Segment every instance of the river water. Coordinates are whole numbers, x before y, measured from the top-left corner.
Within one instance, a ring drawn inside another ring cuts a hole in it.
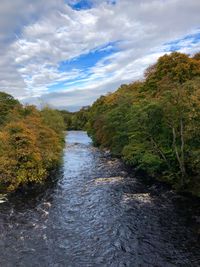
[[[168,190],[158,191],[155,185],[145,185],[129,175],[120,161],[109,157],[104,153],[92,146],[91,140],[84,131],[70,131],[66,137],[66,147],[64,151],[63,165],[54,176],[53,181],[45,185],[45,189],[38,188],[26,193],[18,193],[10,197],[7,201],[0,203],[0,267],[13,267],[17,266],[32,267],[38,266],[45,267],[50,266],[54,267],[65,266],[80,267],[95,266],[111,266],[115,267],[122,266],[159,266],[167,267],[174,266],[200,266],[200,248],[197,237],[198,218],[198,203],[191,201],[185,197],[181,197]]]

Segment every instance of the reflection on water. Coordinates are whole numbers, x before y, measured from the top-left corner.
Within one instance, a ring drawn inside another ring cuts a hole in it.
[[[85,132],[78,132],[70,131],[66,138],[66,148],[64,152],[64,159],[62,168],[55,175],[55,181],[47,185],[45,190],[36,189],[26,194],[19,194],[11,197],[8,201],[0,203],[0,266],[23,266],[27,267],[36,266],[71,266],[75,267],[100,266],[196,266],[200,266],[200,254],[196,236],[193,232],[194,226],[191,220],[191,214],[197,211],[196,203],[189,203],[187,199],[180,199],[171,192],[158,196],[146,187],[133,178],[129,178],[122,165],[118,160],[106,158],[102,152],[92,146],[91,141]]]

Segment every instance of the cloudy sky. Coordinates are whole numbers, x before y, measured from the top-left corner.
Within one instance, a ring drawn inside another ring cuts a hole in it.
[[[58,108],[63,108],[71,110],[77,110],[82,106],[90,104],[99,96],[115,90],[120,84],[127,83],[142,77],[144,69],[155,61],[159,56],[174,50],[192,54],[200,50],[200,0],[80,0],[1,0],[0,9],[0,90],[10,93],[24,103],[28,103],[40,105],[47,103]]]

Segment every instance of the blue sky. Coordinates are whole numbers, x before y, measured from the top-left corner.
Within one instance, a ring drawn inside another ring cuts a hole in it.
[[[55,107],[73,110],[77,110],[82,106],[90,104],[101,95],[114,90],[123,83],[128,83],[141,78],[145,69],[162,55],[174,51],[178,51],[192,55],[200,50],[200,0],[185,1],[179,0],[116,0],[47,0],[36,0],[32,2],[24,0],[8,0],[1,3],[0,16],[0,26],[1,30],[0,39],[0,51],[1,55],[0,68],[0,90],[10,93],[16,97],[24,103],[29,103],[38,105],[46,103]]]
[[[94,7],[95,7],[98,2],[99,1],[85,0],[79,0],[81,1],[77,0],[79,1],[74,1],[74,4],[73,2],[70,4],[69,4],[73,9],[77,10],[81,10],[90,9]],[[106,0],[108,1],[104,1],[108,4],[109,4],[113,5],[117,3],[117,0]]]
[[[64,90],[66,87],[66,85],[73,88],[74,85],[78,86],[83,85],[85,80],[91,76],[92,74],[91,68],[95,67],[95,65],[99,62],[103,61],[107,62],[108,65],[109,63],[109,56],[110,56],[119,51],[118,45],[118,41],[113,43],[109,43],[101,47],[95,48],[97,49],[92,50],[86,54],[83,54],[79,56],[69,60],[65,60],[60,62],[59,64],[58,71],[62,73],[67,73],[71,71],[72,70],[76,70],[80,71],[78,77],[67,79],[63,81],[53,85],[48,88],[50,93],[59,90]],[[97,79],[93,82],[98,81],[98,77]]]
[[[167,52],[178,51],[182,49],[187,48],[185,49],[191,48],[195,45],[198,45],[200,42],[200,29],[197,29],[197,31],[195,33],[186,35],[182,38],[172,41],[168,43],[164,44],[167,47],[163,50]]]
[[[79,70],[81,74],[73,79],[67,79],[64,81],[51,86],[50,86],[48,91],[51,92],[61,91],[66,89],[67,85],[69,89],[75,86],[79,86],[84,85],[86,79],[92,75],[91,68],[95,66],[98,62],[103,61],[109,63],[109,56],[113,55],[118,52],[120,52],[119,45],[120,45],[120,41],[117,42],[109,43],[101,47],[92,50],[86,54],[83,54],[70,60],[63,61],[59,63],[58,70],[63,73],[67,73],[73,69]],[[179,39],[166,43],[161,47],[161,51],[166,52],[178,51],[190,48],[192,49],[193,45],[200,44],[200,30],[192,34],[189,34]],[[97,79],[93,81],[97,83]]]
[[[78,10],[88,9],[92,8],[92,3],[91,1],[83,0],[81,1],[77,1],[79,2],[70,5],[73,9]]]
[[[110,43],[106,44],[103,46],[90,51],[87,53],[79,56],[70,60],[66,60],[59,63],[59,71],[69,71],[72,69],[83,69],[87,70],[87,69],[92,67],[96,65],[99,61],[118,51],[117,42],[112,42],[114,43]]]

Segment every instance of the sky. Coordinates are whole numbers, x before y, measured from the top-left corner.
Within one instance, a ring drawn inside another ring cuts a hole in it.
[[[100,96],[116,90],[121,84],[128,83],[142,78],[144,70],[161,56],[172,51],[177,51],[189,54],[193,54],[200,51],[200,0],[67,0],[1,0],[0,11],[0,90],[11,94],[23,103],[41,106],[48,104],[55,108],[75,111],[84,106],[89,105]]]

